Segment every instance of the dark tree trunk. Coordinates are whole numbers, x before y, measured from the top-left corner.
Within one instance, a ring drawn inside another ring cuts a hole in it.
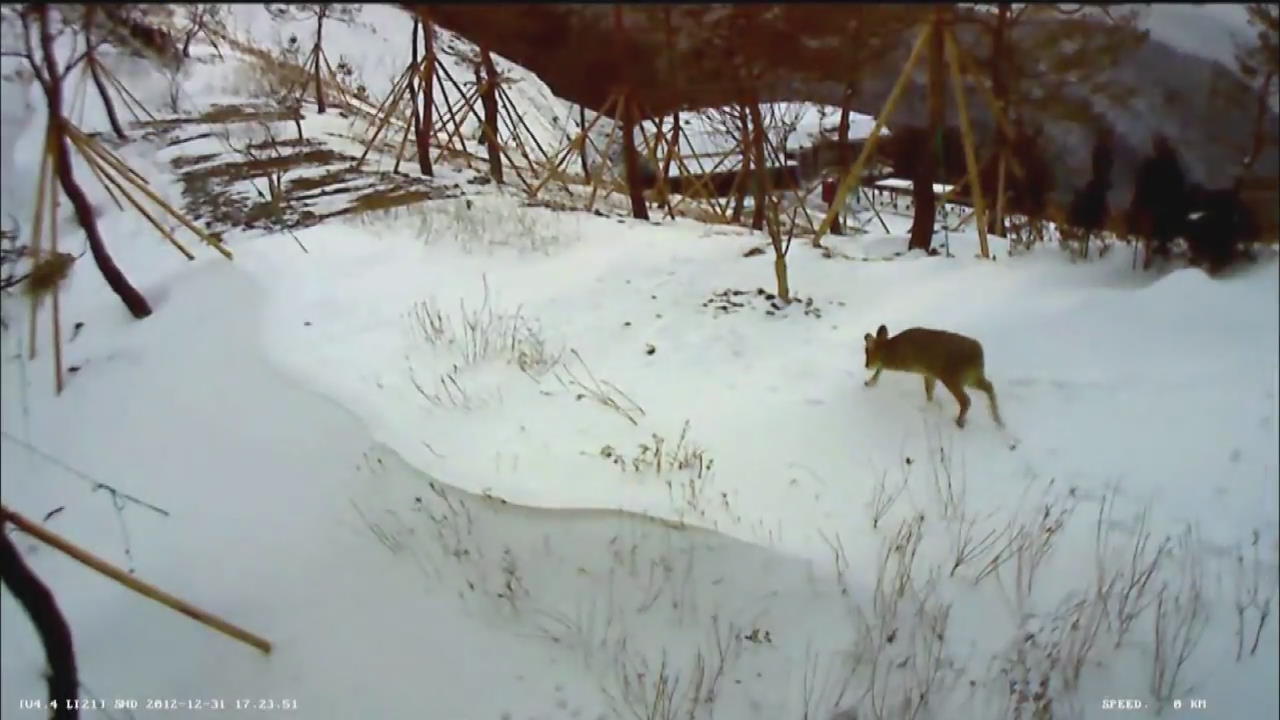
[[[673,149],[669,150],[665,157],[661,172],[664,182],[671,177],[670,173],[671,165],[676,154],[679,153],[679,148],[681,133],[680,118],[679,111],[673,112],[673,128],[670,141]]]
[[[91,53],[85,60],[89,68],[90,74],[107,114],[109,122],[113,130],[120,140],[128,140],[127,136],[123,128],[115,107],[103,80],[102,80],[96,56]]]
[[[323,24],[327,10],[327,6],[321,5],[317,11],[317,27],[314,51],[314,67],[313,72],[318,112],[323,115],[327,109],[321,80],[322,46],[322,34]]]
[[[96,264],[110,288],[118,295],[135,318],[141,319],[150,315],[152,311],[145,297],[131,284],[111,258],[96,223],[90,202],[74,179],[62,112],[62,77],[53,48],[53,38],[48,26],[48,5],[40,5],[40,30],[47,83],[44,87],[48,106],[48,118],[51,149],[54,155],[54,168],[58,181],[71,204],[78,222],[85,231],[90,251]]]
[[[79,697],[79,687],[71,631],[50,590],[29,568],[6,532],[0,532],[0,578],[31,619],[42,642],[50,671],[47,680],[47,684],[50,704],[56,702],[57,709],[50,716],[55,720],[73,720],[79,717],[77,705],[66,703]]]
[[[912,172],[914,213],[908,249],[931,250],[936,211],[936,199],[933,189],[933,184],[937,175],[938,145],[944,117],[944,38],[940,24],[936,21],[930,36],[928,82],[928,125],[916,166]]]
[[[415,15],[411,39],[411,67],[408,92],[411,100],[412,127],[420,172],[426,176],[433,176],[429,152],[429,129],[424,129],[423,124],[430,116],[430,77],[424,78],[420,87],[416,82],[415,75],[419,66],[418,42],[419,20]],[[423,104],[427,106],[429,112],[419,115],[418,87],[422,88]]]
[[[496,94],[497,73],[489,49],[481,48],[480,53],[483,75],[480,94],[483,111],[484,131],[491,176],[496,183],[503,183],[503,170],[500,146],[498,140],[498,104]]]
[[[992,94],[999,106],[997,110],[1008,120],[1007,98],[1008,94],[1004,69],[1005,65],[1006,31],[1010,5],[1006,3],[999,3],[992,39],[991,62],[989,70],[992,84]],[[1000,188],[998,174],[1001,161],[1008,149],[1010,140],[1006,135],[1003,125],[997,121],[994,154],[997,171],[994,185],[989,193],[984,190],[984,195],[993,198],[991,207],[993,211],[988,213],[988,233],[1003,237],[1005,233],[1004,228],[1004,220],[994,209],[1006,209],[1001,204],[997,193],[1008,188]]]
[[[94,51],[95,46],[92,34],[93,23],[95,18],[96,7],[92,5],[85,5],[84,25],[85,41],[87,47],[85,61],[88,66],[91,78],[103,104],[111,127],[120,140],[128,140],[120,120],[113,102],[102,78],[96,55]]]
[[[768,169],[765,159],[764,138],[764,129],[758,101],[754,98],[748,106],[751,126],[750,142],[752,159],[755,172],[752,178],[753,200],[754,205],[751,226],[753,230],[762,230],[764,226],[766,207],[766,184]]]
[[[619,119],[621,123],[621,136],[625,174],[634,219],[649,220],[648,208],[644,198],[644,189],[641,177],[639,156],[636,148],[634,135],[636,124],[636,108],[629,98],[625,97],[619,103]]]
[[[423,25],[423,41],[426,60],[426,70],[421,80],[422,106],[422,114],[418,127],[421,134],[418,140],[418,151],[420,170],[425,176],[434,176],[430,155],[430,142],[434,132],[434,105],[435,57],[433,25],[428,22]]]
[[[1269,70],[1266,74],[1256,97],[1253,137],[1250,151],[1243,164],[1241,175],[1248,175],[1251,171],[1253,166],[1261,155],[1266,145],[1267,115],[1268,100],[1272,83],[1276,80],[1276,73]]]
[[[583,138],[583,144],[580,153],[581,168],[584,179],[589,181],[590,176],[589,165],[587,155],[587,149],[588,139],[585,134],[587,126],[585,116],[585,107],[579,104],[579,126],[580,132],[584,133]]]
[[[851,105],[855,91],[855,85],[852,81],[847,84],[842,100],[841,111],[838,128],[837,146],[840,158],[843,160],[846,145],[848,141],[851,110]],[[834,218],[830,230],[832,235],[844,235],[839,213]],[[841,178],[845,175],[850,168],[842,161],[837,164]],[[814,243],[818,244],[818,239],[815,234]]]
[[[747,109],[741,104],[738,109],[740,123],[739,132],[741,152],[741,165],[736,182],[737,187],[734,196],[734,202],[731,220],[735,223],[741,222],[747,186],[750,181],[752,164],[750,146],[751,148]]]

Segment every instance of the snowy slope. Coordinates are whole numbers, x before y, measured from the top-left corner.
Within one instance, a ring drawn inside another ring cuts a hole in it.
[[[683,220],[662,224],[528,207],[506,191],[472,187],[472,195],[334,222],[289,235],[229,236],[234,263],[206,251],[190,264],[90,185],[114,257],[157,308],[147,321],[130,321],[91,263],[77,263],[62,296],[67,363],[76,368],[62,397],[53,397],[46,313],[36,361],[26,361],[26,305],[6,296],[0,403],[2,502],[44,524],[117,565],[275,643],[267,658],[103,579],[19,533],[14,541],[56,594],[73,628],[86,697],[145,703],[147,698],[210,698],[231,717],[255,716],[237,701],[289,703],[293,717],[634,718],[901,718],[954,718],[1027,717],[1043,677],[1056,717],[1111,718],[1110,700],[1134,700],[1152,718],[1159,699],[1207,702],[1206,718],[1274,717],[1280,644],[1273,617],[1259,631],[1252,606],[1239,628],[1234,604],[1251,585],[1274,607],[1279,559],[1280,267],[1274,253],[1217,281],[1191,269],[1133,272],[1128,248],[1079,264],[1049,245],[1019,256],[993,238],[994,262],[978,260],[972,235],[947,233],[952,258],[903,254],[907,219],[886,215],[891,232],[829,239],[831,258],[798,241],[788,257],[797,305],[771,307],[772,260],[759,233]],[[918,378],[891,373],[865,389],[861,336],[877,327],[941,326],[980,338],[1009,430],[997,429],[978,395],[965,430],[954,426],[955,401],[942,390],[927,404]],[[16,700],[42,697],[42,650],[9,593],[0,596],[0,719],[38,717]],[[4,210],[26,218],[41,118],[36,95],[30,112],[5,114]],[[177,199],[169,151],[142,139],[119,149],[164,197]],[[233,75],[212,61],[193,65],[182,86],[194,104],[235,93]],[[1181,628],[1200,641],[1176,676],[1159,675],[1154,642],[1176,642]],[[167,516],[92,488],[100,481],[165,510]],[[1123,594],[1159,547],[1151,586]],[[84,236],[67,220],[60,246],[78,251]],[[127,75],[145,97],[163,97],[166,87]],[[308,115],[309,138],[336,121]],[[130,717],[112,706],[87,717]],[[26,91],[5,82],[5,101]]]

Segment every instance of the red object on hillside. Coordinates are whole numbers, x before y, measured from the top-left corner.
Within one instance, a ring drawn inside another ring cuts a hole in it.
[[[834,202],[836,193],[837,185],[836,180],[828,178],[823,181],[822,186],[822,200],[829,206]]]

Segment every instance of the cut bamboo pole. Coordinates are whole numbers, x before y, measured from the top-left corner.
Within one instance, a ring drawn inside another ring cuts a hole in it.
[[[43,235],[44,208],[47,194],[52,183],[51,178],[50,150],[52,145],[52,135],[51,128],[46,129],[44,148],[41,155],[41,165],[38,174],[36,199],[32,227],[31,252],[34,262],[39,262],[41,255],[41,242]],[[39,295],[32,293],[30,301],[28,348],[28,360],[36,359],[37,326],[39,303]]]
[[[103,187],[110,191],[110,187],[114,186],[146,220],[182,254],[189,260],[195,260],[195,256],[136,199],[121,184],[119,180],[112,176],[102,164],[102,161],[93,154],[82,151],[82,155],[91,169],[103,183]]]
[[[135,173],[125,175],[124,178],[172,217],[229,260],[233,259],[233,255],[229,249],[175,209],[145,184],[136,180]],[[72,126],[68,126],[68,133],[74,135],[77,139],[72,142],[83,153],[87,151],[96,154],[102,159],[110,156],[101,145]]]
[[[3,506],[0,506],[0,517],[26,533],[130,589],[231,637],[247,644],[266,654],[270,653],[272,648],[270,642],[252,633],[240,628],[134,577],[52,532]]]
[[[55,395],[60,395],[64,388],[63,357],[61,338],[60,307],[61,281],[50,288],[51,298],[51,338],[53,349],[55,384]],[[50,227],[50,245],[52,256],[56,258],[58,251],[58,230],[57,226],[60,194],[53,188],[54,178],[51,172],[49,190],[51,198]],[[58,153],[58,144],[54,142],[51,146],[51,152]]]
[[[453,150],[453,139],[458,139],[461,145],[461,152],[469,155],[469,151],[466,147],[465,134],[462,124],[465,118],[460,119],[455,111],[456,105],[463,105],[469,108],[478,94],[473,87],[471,92],[465,95],[459,103],[446,106],[454,128],[447,136],[436,159],[437,163],[441,160],[447,150]],[[448,101],[442,85],[441,87],[442,99]]]
[[[604,177],[606,169],[605,164],[608,160],[608,153],[611,149],[616,137],[620,134],[619,131],[620,123],[614,122],[606,139],[605,148],[600,154],[600,168],[598,173],[593,177],[589,179],[591,183],[591,192],[588,199],[587,211],[593,210],[596,198],[599,188],[599,182]],[[620,92],[618,95],[618,104],[621,105],[625,100]]]
[[[996,228],[1001,235],[1004,235],[1005,188],[1006,174],[1006,164],[1005,159],[1008,151],[1002,146],[998,156],[996,212],[995,218]]]
[[[916,42],[872,129],[870,134],[853,166],[838,185],[833,201],[816,233],[813,241],[815,245],[820,243],[822,238],[830,229],[834,221],[837,209],[842,205],[848,193],[860,180],[860,175],[864,166],[878,143],[880,134],[888,118],[892,113],[919,59],[921,52],[933,30],[933,23],[924,23]]]
[[[959,114],[964,149],[974,203],[975,218],[978,228],[981,256],[985,259],[990,257],[986,223],[986,215],[981,188],[980,175],[970,122],[964,95],[963,80],[961,76],[954,34],[948,28],[944,33],[945,48],[951,75],[953,94]]]
[[[533,189],[531,195],[534,199],[550,179],[552,174],[560,170],[572,155],[575,148],[581,153],[585,153],[586,142],[585,138],[616,101],[616,95],[610,95],[599,113],[563,148],[557,153],[559,159]]]

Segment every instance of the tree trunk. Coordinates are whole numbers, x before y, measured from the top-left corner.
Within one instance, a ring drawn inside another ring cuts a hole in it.
[[[74,211],[77,220],[86,233],[89,247],[96,264],[110,288],[117,294],[135,318],[141,319],[150,315],[152,311],[145,297],[131,284],[111,258],[96,223],[90,202],[74,178],[64,124],[62,94],[62,77],[53,48],[53,38],[48,26],[48,5],[40,5],[40,30],[47,83],[44,87],[48,108],[48,120],[49,144],[53,157],[56,176]]]
[[[992,94],[998,105],[996,111],[1007,120],[1007,101],[1008,93],[1005,74],[1005,57],[1007,23],[1010,7],[1009,3],[999,3],[992,40],[991,61],[989,70],[992,84]],[[997,121],[996,126],[994,155],[997,165],[997,183],[995,201],[996,212],[989,214],[988,233],[1004,237],[1004,227],[1003,210],[1005,206],[1002,195],[1005,191],[1003,180],[1005,155],[1008,151],[1010,140],[1006,135],[1003,124]]]
[[[1248,175],[1264,149],[1266,144],[1267,116],[1267,108],[1271,85],[1277,79],[1274,71],[1268,71],[1257,93],[1253,135],[1251,149],[1243,164],[1241,175]]]
[[[847,84],[843,97],[837,135],[837,142],[838,156],[841,161],[836,164],[840,169],[840,177],[844,176],[848,170],[843,161],[844,157],[844,149],[849,139],[849,130],[852,98],[856,87],[852,81]],[[834,235],[843,235],[844,233],[839,213],[837,213],[834,218],[829,232]],[[815,247],[820,244],[820,240],[815,233],[813,240]]]
[[[95,5],[85,5],[84,25],[85,43],[87,48],[85,62],[88,66],[91,78],[103,104],[112,129],[122,141],[128,139],[109,93],[102,78],[96,55],[94,51],[94,40],[91,35],[96,9]]]
[[[754,179],[754,192],[753,229],[760,230],[764,227],[770,191],[768,180],[768,165],[765,158],[765,132],[758,99],[754,97],[747,107],[751,123],[750,150],[755,168]],[[781,235],[781,229],[775,209],[768,225],[768,233],[775,255],[774,262],[775,280],[779,299],[785,303],[791,302],[786,257],[790,241],[784,245]]]
[[[504,183],[501,150],[498,140],[498,104],[496,96],[497,73],[490,53],[487,48],[481,48],[480,53],[483,75],[480,95],[483,111],[484,133],[491,176],[496,183]]]
[[[738,110],[740,125],[739,133],[741,153],[741,166],[737,178],[732,215],[732,222],[737,223],[741,222],[746,190],[751,178],[751,151],[750,134],[747,111],[744,106],[739,105]]]
[[[110,124],[114,133],[123,141],[128,139],[118,115],[117,111],[101,76],[96,56],[91,51],[85,61],[88,66],[92,80],[103,104]]]
[[[945,69],[944,60],[944,36],[941,24],[935,17],[933,30],[930,35],[928,82],[928,126],[920,147],[916,165],[912,173],[914,213],[908,249],[931,250],[936,216],[936,199],[933,188],[937,174],[940,134],[943,126]]]
[[[313,71],[318,113],[323,115],[327,109],[321,80],[322,46],[322,34],[323,24],[327,10],[327,6],[321,5],[317,11],[317,27],[314,51],[314,67]]]
[[[587,154],[587,148],[589,140],[585,133],[587,126],[585,116],[585,107],[579,104],[579,130],[583,133],[583,143],[580,149],[580,158],[582,174],[584,179],[589,182],[591,177]]]
[[[410,93],[412,105],[413,129],[420,172],[425,176],[432,177],[433,173],[429,152],[430,147],[434,66],[431,60],[431,31],[429,26],[424,26],[427,69],[419,85],[410,84]],[[415,15],[411,41],[413,73],[419,68],[418,49],[418,32],[420,23]],[[419,87],[422,95],[422,111],[419,115],[418,91]],[[410,78],[409,82],[414,84],[414,79]]]
[[[764,129],[758,100],[754,99],[747,105],[751,123],[750,143],[754,169],[754,175],[752,179],[753,199],[754,204],[751,227],[758,231],[763,229],[766,209],[766,180],[768,169],[765,159],[764,142]]]
[[[644,198],[644,191],[641,180],[639,157],[635,144],[634,134],[636,125],[637,108],[630,98],[625,97],[618,103],[621,126],[621,137],[623,148],[623,156],[626,179],[634,219],[649,220],[648,208]]]
[[[25,563],[7,532],[0,532],[0,579],[23,608],[35,627],[43,645],[49,670],[47,684],[50,703],[57,701],[57,709],[50,716],[55,720],[73,720],[78,717],[78,708],[73,705],[68,707],[67,700],[79,698],[79,687],[71,631],[50,590],[31,570]]]

